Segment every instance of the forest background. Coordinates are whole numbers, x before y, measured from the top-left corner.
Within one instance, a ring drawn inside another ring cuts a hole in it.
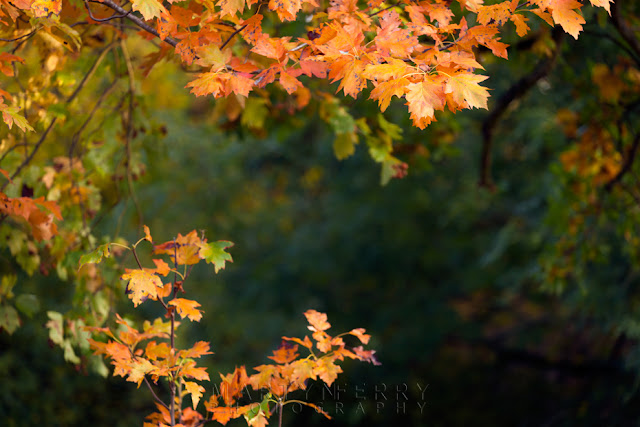
[[[135,261],[125,254],[78,268],[80,257],[107,242],[136,242],[147,224],[159,242],[196,228],[214,240],[233,240],[233,262],[215,276],[208,268],[194,269],[188,284],[205,313],[201,322],[189,324],[179,337],[182,343],[209,340],[214,354],[202,361],[212,374],[264,363],[283,335],[303,336],[302,312],[310,308],[325,312],[337,330],[365,326],[381,366],[347,362],[337,382],[340,396],[323,394],[321,384],[306,396],[334,417],[330,421],[308,409],[285,412],[284,425],[603,425],[630,425],[637,419],[640,354],[639,272],[640,180],[636,151],[640,143],[640,3],[620,0],[607,9],[583,7],[585,23],[577,39],[533,16],[529,21],[530,31],[522,37],[511,22],[500,29],[508,59],[495,56],[497,47],[475,46],[476,59],[490,78],[482,84],[490,89],[489,108],[436,113],[436,121],[420,129],[397,97],[383,113],[370,97],[371,86],[356,99],[334,94],[339,85],[323,79],[302,80],[313,96],[286,86],[258,88],[246,99],[235,92],[225,98],[195,97],[188,92],[198,70],[138,28],[124,16],[96,25],[112,13],[92,2],[96,15],[81,25],[43,22],[57,17],[3,2],[2,82],[3,120],[0,149],[3,201],[43,198],[21,217],[5,206],[0,227],[2,280],[0,287],[0,419],[3,425],[138,425],[155,408],[151,394],[116,376],[87,346],[81,326],[116,312],[136,322],[158,314],[144,305],[133,309],[119,275]],[[87,4],[70,2],[59,15],[69,22]],[[457,20],[466,13],[458,6],[454,14]],[[303,18],[290,24],[307,29]]]

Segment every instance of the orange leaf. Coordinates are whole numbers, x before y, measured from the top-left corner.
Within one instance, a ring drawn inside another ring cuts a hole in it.
[[[570,34],[577,40],[579,33],[582,29],[582,24],[585,24],[585,20],[581,15],[577,13],[575,9],[579,9],[582,5],[576,0],[555,0],[550,4],[551,14],[554,21],[562,26],[565,31]]]
[[[334,359],[329,357],[323,357],[317,361],[315,366],[313,372],[329,386],[334,382],[337,377],[339,373],[343,372],[340,366],[334,364]]]
[[[184,350],[179,351],[179,357],[184,358],[198,358],[204,355],[213,354],[210,350],[210,343],[203,341],[197,341],[191,348]]]
[[[293,337],[293,338],[286,337],[282,337],[282,339],[289,341],[293,341],[309,349],[311,349],[313,345],[311,341],[308,337],[309,336],[304,336],[304,341],[298,338]]]
[[[363,328],[357,328],[350,331],[349,334],[353,335],[359,338],[359,339],[362,343],[366,345],[369,341],[370,339],[370,335],[366,334],[365,333],[365,329]]]
[[[323,331],[329,329],[331,325],[327,321],[327,316],[325,313],[321,313],[315,310],[307,310],[304,314],[308,321],[310,325],[308,329],[312,331]]]
[[[235,16],[238,11],[242,13],[245,7],[245,0],[220,0],[217,5],[221,7],[221,12],[220,17],[228,16]]]
[[[273,351],[273,356],[267,356],[271,359],[277,363],[282,364],[289,363],[300,355],[297,353],[298,345],[292,345],[284,340],[278,349]]]
[[[196,308],[200,306],[198,302],[191,300],[180,298],[175,298],[169,302],[169,305],[175,306],[179,315],[183,318],[187,317],[193,321],[199,321],[202,317],[202,312]]]
[[[440,110],[444,110],[444,92],[441,84],[434,83],[433,81],[425,79],[424,81],[417,83],[410,83],[407,87],[408,91],[406,95],[407,104],[413,120],[415,124],[426,118],[430,123],[433,118],[436,109]]]
[[[288,73],[283,70],[280,75],[280,83],[287,92],[288,94],[292,94],[298,90],[298,88],[302,87],[302,83],[294,77]]]

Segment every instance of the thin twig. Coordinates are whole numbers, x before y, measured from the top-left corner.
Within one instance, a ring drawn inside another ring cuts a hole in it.
[[[110,44],[103,49],[99,56],[73,92],[64,102],[68,104],[72,102],[82,89],[88,80],[93,74],[106,55],[113,45],[114,44]],[[54,117],[48,127],[42,134],[38,141],[31,152],[18,167],[11,177],[12,180],[29,164],[53,127],[57,121],[57,117]],[[0,191],[4,191],[9,182],[7,180],[0,189]]]
[[[94,17],[92,13],[87,0],[84,0],[84,4],[87,11],[91,19],[97,22],[107,22],[114,19],[118,19],[126,17],[132,12],[132,10],[125,12],[127,13],[115,14],[106,18],[98,18]]]
[[[142,226],[144,221],[143,214],[134,189],[133,180],[131,169],[132,154],[131,153],[131,142],[133,138],[133,115],[134,111],[135,77],[132,62],[125,43],[124,40],[120,40],[121,50],[126,64],[129,82],[129,93],[128,116],[126,122],[125,144],[127,155],[126,165],[127,181],[130,194],[138,216],[138,225]]]
[[[218,49],[223,50],[232,39],[233,37],[239,33],[245,28],[247,27],[247,25],[243,25],[232,33],[228,38],[221,46],[221,47]]]
[[[165,42],[171,46],[176,47],[178,43],[174,38],[169,37],[162,39],[159,33],[152,27],[145,23],[142,19],[138,17],[133,13],[129,13],[124,9],[120,6],[116,4],[111,0],[103,0],[99,1],[95,0],[86,0],[89,2],[94,3],[98,3],[109,7],[117,12],[121,14],[125,14],[127,19],[131,20],[135,24],[142,29],[155,36],[160,38]]]

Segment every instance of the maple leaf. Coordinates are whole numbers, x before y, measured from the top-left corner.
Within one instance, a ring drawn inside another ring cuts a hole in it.
[[[158,276],[148,271],[139,269],[127,269],[125,274],[121,276],[121,280],[129,280],[127,288],[127,293],[129,297],[133,302],[136,307],[147,299],[145,298],[157,299],[158,288],[163,286],[162,282]]]
[[[315,310],[309,309],[304,314],[308,321],[310,325],[308,329],[312,331],[323,331],[328,329],[332,326],[327,322],[327,314],[319,312]]]
[[[183,318],[187,317],[193,321],[199,321],[202,317],[202,312],[196,308],[201,305],[195,301],[182,298],[175,298],[169,302],[169,305],[175,306],[179,315]]]
[[[526,24],[527,18],[524,16],[520,14],[514,14],[510,16],[510,20],[515,24],[518,36],[522,37],[526,35],[530,29],[528,25]]]
[[[157,0],[132,0],[132,9],[141,13],[144,19],[148,21],[156,17],[160,18],[163,13],[168,15],[168,12],[161,3]]]
[[[18,107],[7,107],[4,103],[0,103],[0,109],[2,112],[3,120],[8,126],[10,130],[14,122],[23,132],[30,131],[34,131],[34,128],[29,124],[27,120],[23,115],[19,114],[20,108]]]
[[[374,40],[377,48],[382,55],[403,58],[408,57],[419,44],[417,37],[413,35],[406,29],[400,28],[401,22],[398,14],[393,11],[387,11],[382,14],[380,22],[380,26],[377,30],[377,34]]]
[[[231,16],[231,17],[235,16],[238,11],[241,13],[244,11],[245,5],[245,0],[220,0],[218,3],[221,9],[221,17],[227,16]]]
[[[229,420],[237,418],[243,415],[246,408],[242,407],[239,408],[234,406],[232,407],[218,407],[212,408],[208,411],[212,413],[212,419],[218,422],[223,425],[227,424]]]
[[[292,369],[292,373],[290,376],[292,383],[297,384],[299,388],[304,389],[306,388],[305,383],[306,379],[311,379],[315,380],[317,377],[314,371],[315,362],[312,360],[305,358],[306,359],[295,360],[291,365]]]
[[[309,349],[311,349],[313,345],[313,344],[307,335],[306,337],[305,335],[304,340],[294,337],[291,338],[287,337],[282,337],[282,339],[289,341],[293,341]]]
[[[280,73],[280,83],[285,90],[286,90],[288,94],[292,94],[302,87],[302,83],[297,79],[293,76],[285,71]]]
[[[313,372],[316,375],[329,386],[334,382],[337,377],[339,373],[343,372],[341,367],[335,364],[333,357],[322,357],[317,361],[315,366]]]
[[[196,363],[191,360],[185,362],[179,370],[178,374],[187,377],[193,378],[200,381],[209,381],[210,379],[205,367],[196,367]]]
[[[495,23],[498,25],[503,25],[509,19],[513,12],[511,0],[507,0],[497,4],[480,7],[477,15],[478,21],[483,25],[487,25],[490,23]]]
[[[158,259],[152,259],[152,261],[156,264],[156,268],[151,270],[150,268],[149,271],[152,272],[165,276],[171,271],[169,266],[164,260]]]
[[[364,350],[362,346],[360,346],[352,349],[353,353],[361,360],[369,362],[376,366],[382,365],[381,364],[377,359],[374,354],[375,354],[375,350]]]
[[[214,269],[216,273],[225,268],[226,261],[233,262],[232,256],[224,250],[231,247],[235,244],[229,241],[217,241],[210,243],[201,243],[198,254],[200,258],[205,260],[207,263],[211,263],[214,265]]]
[[[435,110],[444,110],[444,92],[441,84],[436,83],[428,78],[423,81],[418,83],[410,83],[407,87],[407,92],[405,96],[411,117],[415,122],[420,123],[423,119],[427,119],[429,123],[433,119]]]
[[[393,96],[402,97],[405,93],[410,83],[406,78],[398,78],[400,79],[395,79],[385,82],[378,83],[374,89],[370,92],[370,99],[374,99],[378,101],[379,107],[382,112],[386,111],[393,97]]]
[[[152,236],[151,238],[149,227],[145,225],[143,225],[143,231],[145,235],[144,239],[150,242],[151,243],[153,243]]]
[[[152,372],[156,368],[149,360],[142,358],[138,358],[129,363],[128,368],[128,375],[126,380],[132,382],[137,383],[138,387],[139,387],[143,380],[145,375]]]
[[[277,363],[282,364],[289,363],[300,355],[297,353],[298,345],[292,345],[284,340],[278,349],[273,351],[273,356],[267,356],[271,359]]]
[[[209,351],[210,347],[210,343],[203,341],[197,341],[191,348],[184,350],[179,351],[179,357],[184,358],[198,358],[204,355],[213,354],[213,353]]]
[[[184,385],[187,393],[191,394],[193,409],[195,410],[202,396],[205,389],[204,387],[194,382],[185,381]]]
[[[61,11],[62,7],[62,0],[34,0],[31,4],[31,10],[36,18],[40,18],[44,17],[48,17],[52,15],[59,15]]]
[[[357,328],[350,331],[349,334],[356,336],[362,343],[366,345],[369,341],[370,339],[370,335],[366,334],[365,333],[365,329],[363,328]]]
[[[225,376],[221,374],[220,375],[222,382],[220,386],[220,391],[224,401],[227,406],[234,404],[237,397],[241,396],[244,388],[250,381],[246,373],[245,367],[241,366],[240,368],[236,367],[233,373],[230,373]]]
[[[481,108],[488,109],[487,104],[487,100],[489,96],[487,89],[477,84],[487,79],[487,76],[476,75],[471,73],[459,73],[449,77],[446,84],[445,93],[451,93],[456,103],[461,104],[465,102],[469,108]]]
[[[149,341],[145,349],[145,354],[148,359],[154,361],[160,358],[166,358],[170,355],[171,349],[167,343],[163,342],[158,344],[154,341]]]
[[[221,97],[224,93],[224,80],[218,72],[210,72],[206,73],[198,74],[198,78],[188,83],[185,87],[190,87],[192,88],[191,92],[197,96],[203,96],[211,94],[215,97]]]
[[[576,39],[577,39],[580,32],[585,21],[581,15],[577,13],[575,9],[579,9],[582,5],[576,0],[555,0],[550,3],[551,14],[555,22],[561,25],[564,30]]]
[[[602,7],[607,11],[610,16],[611,14],[610,7],[610,3],[614,2],[612,1],[614,0],[590,0],[591,4],[594,6],[598,7]]]
[[[277,12],[279,19],[283,21],[291,21],[295,20],[298,12],[301,8],[301,0],[269,0],[269,9]]]

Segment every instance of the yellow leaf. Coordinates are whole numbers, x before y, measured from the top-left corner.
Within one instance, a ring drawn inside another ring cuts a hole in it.
[[[158,0],[132,0],[132,9],[141,13],[144,19],[148,21],[156,17],[160,17],[163,12],[168,13],[167,11]]]
[[[194,410],[196,409],[197,405],[205,390],[204,387],[194,382],[184,382],[187,393],[191,394],[192,401]]]
[[[133,302],[136,307],[148,298],[157,299],[158,288],[163,286],[162,282],[158,276],[148,271],[139,269],[131,270],[127,269],[126,273],[121,276],[121,280],[129,280],[127,287],[127,293],[129,297]]]
[[[459,104],[467,103],[468,108],[482,108],[487,109],[487,100],[489,96],[488,90],[477,83],[487,80],[488,77],[469,73],[460,73],[449,77],[445,89],[445,93],[451,93],[455,102]]]

